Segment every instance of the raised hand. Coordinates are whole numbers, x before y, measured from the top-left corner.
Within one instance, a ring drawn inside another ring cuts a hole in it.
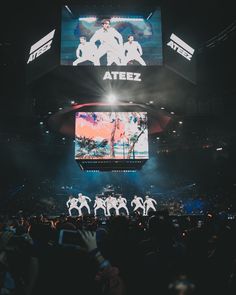
[[[95,232],[87,231],[79,231],[88,251],[90,252],[91,251],[97,248],[96,235],[96,233]]]

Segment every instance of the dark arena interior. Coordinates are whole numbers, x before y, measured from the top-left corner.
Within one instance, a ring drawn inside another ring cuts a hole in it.
[[[146,0],[136,1],[88,0],[72,1],[53,0],[49,1],[8,1],[1,3],[0,64],[1,78],[0,99],[0,295],[75,295],[79,294],[108,295],[166,295],[170,294],[183,295],[236,294],[236,134],[235,130],[236,94],[236,15],[233,1],[198,1]]]

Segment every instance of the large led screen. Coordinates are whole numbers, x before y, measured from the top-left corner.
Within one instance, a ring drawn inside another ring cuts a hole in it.
[[[162,41],[161,18],[161,11],[158,9],[147,18],[142,16],[118,15],[113,14],[104,16],[99,13],[94,16],[82,14],[75,17],[71,6],[69,11],[63,6],[62,13],[61,44],[61,65],[68,65],[72,66],[89,65],[100,66],[121,65],[125,66],[134,65],[148,66],[149,65],[162,65]]]
[[[146,112],[77,112],[75,119],[75,159],[78,160],[84,159],[91,160],[128,160],[126,159],[135,160],[142,160],[148,159],[148,137],[147,114]]]

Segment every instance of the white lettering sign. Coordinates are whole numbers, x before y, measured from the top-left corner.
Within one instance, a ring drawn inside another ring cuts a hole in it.
[[[170,37],[171,40],[167,43],[167,46],[171,47],[174,51],[176,51],[185,58],[190,61],[191,61],[191,59],[195,50],[182,40],[174,34],[172,33]]]
[[[30,54],[29,58],[27,62],[27,64],[34,60],[47,51],[51,48],[51,46],[55,32],[55,29],[41,39],[31,46],[30,50]]]
[[[142,81],[141,78],[141,73],[125,72],[114,71],[108,72],[110,71],[106,71],[103,77],[103,80],[121,80],[138,81]]]

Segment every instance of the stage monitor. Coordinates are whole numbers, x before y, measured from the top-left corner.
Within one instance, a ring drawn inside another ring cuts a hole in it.
[[[75,120],[75,158],[79,163],[82,169],[89,170],[119,170],[140,169],[149,156],[148,153],[148,135],[147,112],[77,112]],[[141,166],[138,168],[135,166]]]
[[[161,12],[158,8],[147,17],[125,13],[114,14],[114,12],[106,13],[99,11],[94,15],[84,13],[84,10],[79,11],[79,7],[75,5],[70,5],[70,7],[63,5],[62,12],[61,39],[61,65],[78,66],[84,65],[103,66],[117,65],[122,66],[139,65],[143,66],[156,65],[162,65],[162,41]]]

